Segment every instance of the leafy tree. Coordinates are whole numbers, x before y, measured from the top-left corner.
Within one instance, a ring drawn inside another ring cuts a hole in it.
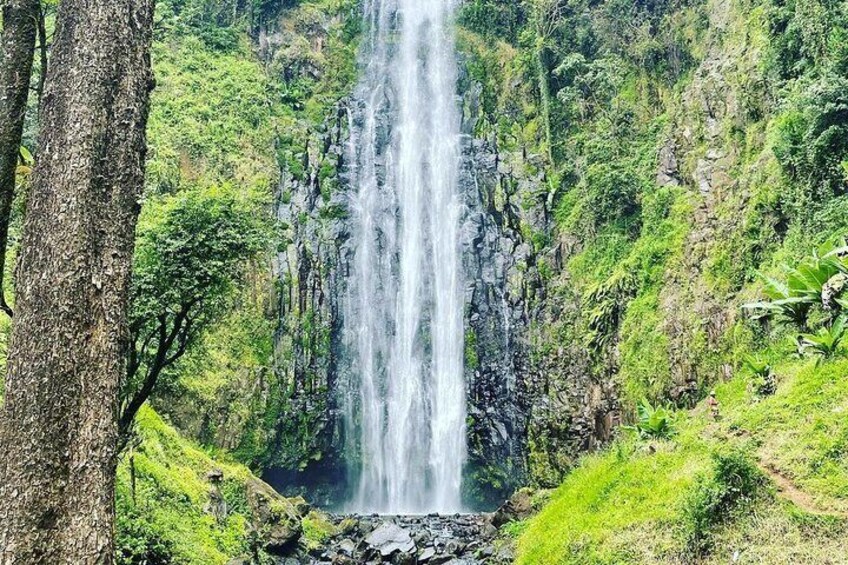
[[[518,38],[518,34],[521,28],[526,22],[527,15],[524,4],[520,2],[500,2],[496,0],[473,0],[464,4],[460,12],[459,19],[460,24],[479,32],[483,35],[515,43]]]
[[[125,438],[138,411],[150,396],[165,371],[185,355],[188,349],[230,306],[234,289],[244,271],[244,265],[266,247],[270,232],[266,213],[262,202],[227,185],[219,187],[193,189],[171,196],[164,196],[148,204],[140,222],[134,265],[134,275],[131,299],[131,346],[126,380],[123,387],[120,429]]]

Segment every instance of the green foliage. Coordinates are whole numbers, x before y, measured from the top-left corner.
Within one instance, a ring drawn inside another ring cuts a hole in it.
[[[479,358],[477,348],[478,346],[477,333],[470,328],[465,335],[465,365],[468,370],[474,371],[479,368]]]
[[[774,74],[783,79],[797,78],[807,73],[824,73],[832,71],[845,71],[848,60],[848,51],[845,46],[845,31],[848,27],[848,16],[840,2],[831,0],[770,0],[766,3],[770,40],[767,61],[769,68]]]
[[[797,183],[802,190],[794,190],[792,195],[797,201],[787,203],[796,209],[823,201],[835,195],[842,194],[848,189],[843,164],[848,156],[848,77],[843,77],[827,75],[806,87],[799,99],[775,122],[773,150],[784,172],[789,179]]]
[[[116,500],[117,519],[116,558],[120,565],[220,565],[249,552],[248,526],[249,516],[242,505],[232,507],[224,521],[220,522],[203,509],[208,505],[213,486],[206,477],[212,469],[224,472],[225,482],[244,484],[253,477],[245,467],[214,459],[181,436],[151,409],[144,407],[138,416],[138,443],[122,457],[117,471]],[[235,487],[226,487],[225,493],[230,493]]]
[[[675,436],[677,432],[675,423],[676,417],[673,411],[663,406],[658,406],[654,407],[647,399],[643,399],[637,409],[637,421],[630,429],[634,430],[643,439],[669,439]]]
[[[637,292],[637,282],[632,271],[626,269],[618,272],[602,284],[597,285],[587,293],[586,301],[591,307],[588,317],[588,330],[586,336],[586,345],[593,353],[598,354],[603,352],[605,348],[611,344],[619,327],[630,300]]]
[[[483,36],[505,40],[514,44],[517,40],[520,29],[526,22],[526,6],[520,2],[505,3],[494,0],[474,0],[463,3],[458,20],[460,25],[479,31]]]
[[[846,315],[843,314],[836,319],[830,327],[826,327],[820,328],[818,332],[814,334],[802,334],[801,339],[801,345],[803,350],[812,354],[818,357],[819,361],[830,358],[842,351],[844,342],[846,335]]]
[[[807,327],[810,311],[815,305],[823,304],[830,309],[841,309],[838,296],[828,296],[828,286],[836,275],[848,272],[848,263],[844,256],[845,245],[843,240],[839,246],[833,241],[825,243],[810,256],[801,261],[796,268],[786,268],[786,280],[782,281],[771,277],[763,276],[764,284],[763,292],[770,301],[748,304],[742,307],[753,312],[755,318],[774,317],[782,321],[790,322],[801,328]]]
[[[154,526],[148,522],[147,517],[133,509],[129,510],[118,514],[116,528],[116,554],[115,558],[118,565],[171,565],[175,563],[173,542],[161,536]]]
[[[635,174],[627,169],[599,163],[589,167],[583,180],[582,191],[584,191],[583,218],[589,222],[591,230],[597,230],[606,225],[611,224],[617,225],[629,232],[638,229],[639,221],[641,182]]]
[[[526,521],[513,521],[515,522],[510,522],[502,527],[500,531],[501,534],[507,537],[516,539],[520,537],[524,532],[527,528],[528,524]]]
[[[706,554],[712,547],[714,530],[716,526],[732,519],[733,514],[751,503],[765,485],[765,478],[763,474],[744,452],[738,451],[713,453],[713,467],[709,473],[701,476],[683,501],[683,526],[686,548],[691,555],[698,556]]]
[[[266,248],[270,234],[268,217],[264,210],[265,202],[225,185],[220,187],[200,188],[184,191],[172,196],[162,196],[148,202],[139,221],[131,296],[131,329],[134,349],[130,361],[130,373],[123,394],[125,401],[149,394],[150,381],[154,386],[159,372],[183,356],[189,348],[212,327],[229,306],[244,272],[246,263]]]
[[[269,103],[269,81],[258,61],[254,60],[245,39],[241,38],[237,49],[221,52],[208,47],[194,35],[169,36],[154,45],[153,62],[158,83],[153,95],[148,133],[149,153],[147,176],[148,191],[158,194],[177,192],[185,185],[232,182],[251,190],[269,191],[277,175],[274,153],[275,108]]]
[[[265,203],[227,185],[185,191],[173,196],[165,196],[148,202],[139,223],[134,266],[133,293],[133,320],[147,320],[165,312],[178,311],[181,304],[202,302],[209,311],[205,318],[220,310],[221,305],[240,277],[244,263],[263,249],[270,235],[268,216],[263,209]]]
[[[754,384],[758,393],[763,396],[768,396],[774,394],[776,390],[776,378],[770,363],[758,357],[747,354],[744,358],[744,364],[751,372],[754,378]]]
[[[531,519],[518,541],[518,565],[679,563],[693,561],[714,564],[725,563],[733,550],[744,548],[743,557],[757,563],[822,563],[840,559],[844,552],[844,526],[833,528],[811,527],[814,522],[844,524],[843,520],[828,516],[828,508],[840,513],[848,496],[848,471],[843,462],[848,449],[848,421],[844,416],[844,405],[848,397],[848,359],[830,360],[819,365],[784,357],[774,369],[783,376],[777,394],[757,399],[749,390],[749,376],[741,374],[715,389],[722,408],[722,421],[712,421],[706,403],[680,417],[675,443],[655,443],[652,450],[625,436],[604,451],[584,458],[571,472],[538,516]],[[820,512],[772,498],[767,480],[754,457],[755,453],[762,466],[774,469],[817,502]],[[782,350],[763,351],[763,356],[771,358]]]
[[[312,511],[302,520],[303,530],[303,542],[308,549],[312,550],[320,548],[327,540],[339,533],[338,528],[330,521],[326,515],[316,511]]]

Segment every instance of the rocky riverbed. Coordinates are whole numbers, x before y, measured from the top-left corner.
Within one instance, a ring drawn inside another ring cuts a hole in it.
[[[346,565],[374,564],[413,565],[473,565],[482,564],[497,565],[511,563],[514,556],[509,544],[497,539],[498,531],[495,525],[497,519],[495,514],[445,516],[433,514],[425,516],[335,516],[331,518],[337,526],[339,532],[318,549],[280,560],[279,565],[319,564]]]

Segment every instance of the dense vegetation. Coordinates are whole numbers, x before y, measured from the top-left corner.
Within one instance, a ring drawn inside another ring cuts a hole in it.
[[[257,472],[273,456],[289,389],[284,375],[276,371],[274,289],[270,266],[273,255],[286,240],[285,227],[274,220],[274,202],[281,169],[304,160],[309,131],[351,85],[355,30],[346,28],[343,19],[331,29],[329,45],[318,51],[296,34],[327,22],[336,13],[348,14],[350,3],[259,3],[249,6],[192,1],[159,3],[159,25],[153,54],[157,80],[151,113],[147,195],[139,227],[132,301],[135,350],[124,392],[122,426],[127,428],[127,448],[119,472],[119,562],[124,563],[222,563],[241,555],[259,555],[261,534],[251,522],[251,510],[245,506],[243,488],[252,478],[248,469],[214,460],[180,438],[148,408],[131,429],[132,417],[146,399],[188,433],[215,451],[224,446],[230,452],[219,456],[252,465]],[[254,40],[261,26],[273,30],[279,26],[301,41],[281,53],[257,53]],[[220,487],[230,514],[221,524],[204,509],[211,486],[207,473],[222,469],[226,482]],[[306,535],[321,533],[305,518]]]
[[[848,7],[839,0],[466,0],[458,15],[463,94],[479,86],[480,116],[472,133],[519,157],[526,174],[544,179],[520,204],[528,216],[543,209],[548,226],[520,225],[520,231],[538,254],[538,268],[562,315],[532,328],[534,354],[544,356],[564,345],[581,351],[594,380],[613,383],[625,422],[610,446],[585,458],[557,452],[545,429],[532,429],[529,478],[536,488],[555,489],[537,517],[505,528],[516,539],[519,563],[660,563],[697,562],[817,563],[844,557],[848,506],[848,361],[845,357],[848,274],[844,236],[848,235]],[[316,171],[328,221],[338,214],[329,204],[339,171],[321,156],[314,139],[355,81],[359,6],[352,0],[214,2],[203,0],[160,0],[153,57],[157,78],[150,124],[147,187],[137,241],[132,306],[134,348],[122,398],[126,446],[118,472],[118,560],[121,565],[226,563],[232,557],[260,553],[243,490],[256,472],[279,463],[295,469],[323,456],[311,442],[316,423],[292,407],[296,386],[286,369],[295,347],[322,351],[326,340],[312,312],[299,312],[299,328],[278,328],[278,301],[289,281],[272,281],[274,255],[291,243],[291,227],[274,220],[281,174],[304,180]],[[215,468],[226,476],[220,492],[232,511],[221,521],[205,510]],[[12,260],[30,172],[26,150],[18,168],[19,198],[12,219]],[[4,366],[9,320],[0,320],[0,361]],[[286,43],[271,49],[259,39],[269,30]],[[565,250],[562,269],[552,267],[552,250]]]
[[[546,156],[547,192],[525,206],[549,204],[556,217],[552,238],[570,242],[565,274],[550,274],[565,296],[581,304],[561,327],[544,328],[538,347],[578,342],[586,347],[598,379],[613,379],[627,419],[636,423],[607,451],[578,462],[541,455],[532,458],[536,482],[547,487],[566,477],[550,504],[519,536],[520,563],[578,563],[726,562],[735,554],[746,562],[825,562],[843,554],[845,457],[840,445],[846,427],[833,415],[846,400],[843,389],[842,240],[846,232],[848,173],[845,91],[847,14],[844,2],[770,0],[625,2],[535,1],[506,4],[487,0],[475,0],[465,5],[460,20],[470,76],[484,85],[482,133],[494,133],[503,147],[520,147]],[[788,502],[765,486],[765,473],[784,491],[798,489]],[[718,407],[705,397],[716,386]],[[540,246],[549,245],[546,234],[537,235]]]

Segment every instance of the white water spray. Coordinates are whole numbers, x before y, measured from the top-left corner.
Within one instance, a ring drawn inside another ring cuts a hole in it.
[[[356,453],[359,482],[350,510],[399,514],[460,511],[462,472],[466,457],[463,302],[460,227],[462,208],[458,185],[460,119],[456,95],[456,55],[451,20],[456,0],[366,0],[364,74],[357,92],[358,106],[352,111],[348,169],[354,192],[351,208],[355,257],[348,282],[349,294],[345,308],[345,343],[350,381],[345,402],[350,453]]]

